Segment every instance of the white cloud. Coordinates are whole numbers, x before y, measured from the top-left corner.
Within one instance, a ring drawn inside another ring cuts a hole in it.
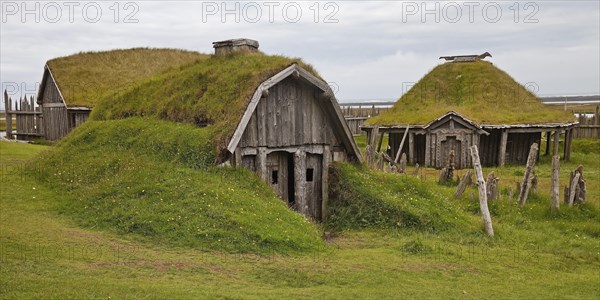
[[[526,2],[518,2],[518,9],[513,2],[501,2],[502,17],[497,23],[487,22],[480,9],[488,2],[479,2],[471,24],[464,2],[456,2],[462,8],[462,15],[457,23],[447,22],[452,15],[440,15],[440,22],[435,22],[433,15],[427,15],[427,22],[421,22],[421,13],[407,14],[403,9],[416,3],[421,10],[421,2],[394,2],[356,1],[338,2],[326,7],[326,2],[307,1],[298,2],[303,15],[297,23],[287,22],[295,16],[284,16],[282,10],[286,2],[280,2],[274,7],[273,22],[269,21],[269,12],[265,2],[256,2],[262,9],[261,20],[255,23],[246,22],[250,14],[240,16],[240,23],[233,22],[234,15],[227,15],[228,22],[222,23],[220,14],[203,16],[203,8],[217,3],[219,8],[222,2],[167,2],[149,1],[133,2],[140,10],[133,16],[140,21],[133,24],[121,22],[132,10],[125,10],[123,1],[119,4],[119,23],[114,22],[113,2],[99,2],[104,13],[98,23],[92,24],[83,20],[81,11],[76,11],[74,22],[70,23],[65,14],[59,23],[39,22],[21,22],[19,15],[6,15],[5,4],[18,2],[3,1],[3,16],[6,20],[0,24],[0,74],[2,82],[27,82],[31,84],[41,79],[43,65],[48,59],[83,51],[146,46],[180,48],[205,52],[212,51],[211,41],[248,36],[259,40],[262,50],[267,53],[301,57],[315,66],[326,79],[337,83],[341,87],[337,97],[342,101],[347,99],[398,98],[402,92],[402,82],[415,82],[437,64],[439,55],[474,54],[489,51],[494,57],[490,60],[521,82],[535,82],[541,87],[540,94],[565,94],[600,93],[600,62],[598,56],[600,49],[600,3],[596,1],[568,1],[532,2],[536,7],[525,8]],[[537,12],[529,19],[537,19],[538,23],[524,23],[525,18],[537,8]],[[454,2],[437,2],[441,8]],[[324,23],[328,16],[337,23]],[[428,2],[428,8],[433,8],[436,2]],[[250,2],[238,2],[242,8]],[[517,10],[519,22],[513,22]],[[235,7],[233,2],[227,2],[229,8]],[[39,2],[42,7],[49,2]]]

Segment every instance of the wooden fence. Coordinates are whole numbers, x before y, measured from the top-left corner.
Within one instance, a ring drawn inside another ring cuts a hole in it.
[[[368,118],[369,117],[345,117],[345,119],[349,127],[349,128],[353,135],[360,135],[365,133],[360,129],[360,128]]]
[[[340,103],[340,106],[343,113],[347,118],[354,117],[364,117],[366,118],[376,116],[386,111],[393,106],[394,102],[359,102],[355,103]]]
[[[33,97],[27,98],[25,97],[14,102],[14,106],[12,99],[8,97],[8,96],[5,90],[4,95],[6,131],[6,137],[11,140],[15,137],[20,140],[26,140],[38,137],[43,137],[43,127],[41,107],[37,106]],[[16,124],[16,130],[13,132],[13,119]]]
[[[359,102],[357,103],[340,103],[340,106],[350,130],[353,135],[357,135],[366,134],[360,128],[368,118],[378,115],[388,110],[395,102]]]
[[[597,106],[595,114],[593,116],[589,116],[581,114],[578,118],[579,124],[575,127],[573,132],[574,138],[600,138],[600,106]]]

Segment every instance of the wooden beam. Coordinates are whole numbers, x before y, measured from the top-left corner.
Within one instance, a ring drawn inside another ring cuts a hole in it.
[[[381,152],[382,143],[385,135],[385,132],[381,132],[383,133],[379,134],[379,137],[377,145],[376,152]]]
[[[303,150],[298,150],[294,155],[294,162],[295,194],[295,200],[298,211],[305,216],[309,216],[308,204],[305,195],[305,179],[306,154]]]
[[[566,147],[565,159],[566,161],[570,161],[571,153],[571,149],[573,137],[573,133],[574,129],[572,128],[567,131],[568,133],[568,134],[565,141]]]
[[[394,162],[397,164],[400,158],[403,146],[406,138],[409,131],[409,127],[411,127],[407,124],[404,134],[397,152],[396,155]]]
[[[559,146],[560,130],[558,129],[556,129],[554,133],[554,140],[553,151],[553,155],[559,155]]]
[[[425,137],[426,141],[425,146],[425,159],[424,166],[430,166],[430,150],[431,152],[430,143],[430,134],[428,133],[426,133]]]
[[[567,160],[566,159],[567,155],[568,137],[569,133],[569,129],[567,129],[566,131],[565,129],[564,135],[563,152],[563,159]]]
[[[550,153],[551,134],[550,130],[549,132],[548,130],[546,133],[546,145],[545,156],[548,156]]]
[[[415,151],[414,138],[415,134],[412,132],[410,132],[409,135],[409,156],[408,154],[409,160],[409,164],[414,165],[415,163]]]
[[[328,182],[329,168],[331,157],[329,146],[325,145],[323,150],[322,167],[322,199],[321,222],[325,222],[327,218],[328,206]]]
[[[374,128],[370,137],[370,139],[368,142],[370,146],[371,144],[372,149],[375,149],[375,144],[377,140],[379,133],[379,126],[374,127]]]
[[[263,181],[268,182],[269,177],[268,179],[267,160],[267,156],[266,147],[259,147],[258,149],[258,153],[256,157],[257,161],[256,162],[257,171],[259,175]]]
[[[505,163],[506,151],[507,144],[508,132],[506,129],[503,129],[501,133],[501,137],[499,150],[498,157],[498,165],[499,167],[503,167]]]

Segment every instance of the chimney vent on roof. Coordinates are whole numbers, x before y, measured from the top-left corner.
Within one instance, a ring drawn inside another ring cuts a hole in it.
[[[259,44],[256,40],[241,38],[243,39],[233,39],[215,42],[213,42],[213,46],[215,50],[215,55],[219,56],[236,52],[245,51],[254,52],[258,51]]]

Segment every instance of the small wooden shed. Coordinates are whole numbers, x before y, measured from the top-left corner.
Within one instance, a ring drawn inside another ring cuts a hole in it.
[[[545,153],[550,154],[550,144],[555,155],[559,153],[559,136],[564,135],[564,151],[563,158],[569,159],[573,128],[577,122],[571,113],[546,106],[532,93],[505,73],[489,62],[481,60],[491,55],[487,52],[483,55],[440,57],[450,61],[437,66],[418,82],[388,111],[367,121],[362,128],[372,141],[379,139],[373,134],[389,135],[389,155],[396,157],[397,152],[406,153],[409,163],[438,168],[447,167],[450,152],[454,153],[454,167],[463,168],[472,166],[468,148],[472,145],[478,145],[481,161],[484,166],[501,166],[505,164],[526,164],[530,145],[535,142],[539,144],[545,133],[547,141]],[[406,134],[405,143],[401,143]]]

